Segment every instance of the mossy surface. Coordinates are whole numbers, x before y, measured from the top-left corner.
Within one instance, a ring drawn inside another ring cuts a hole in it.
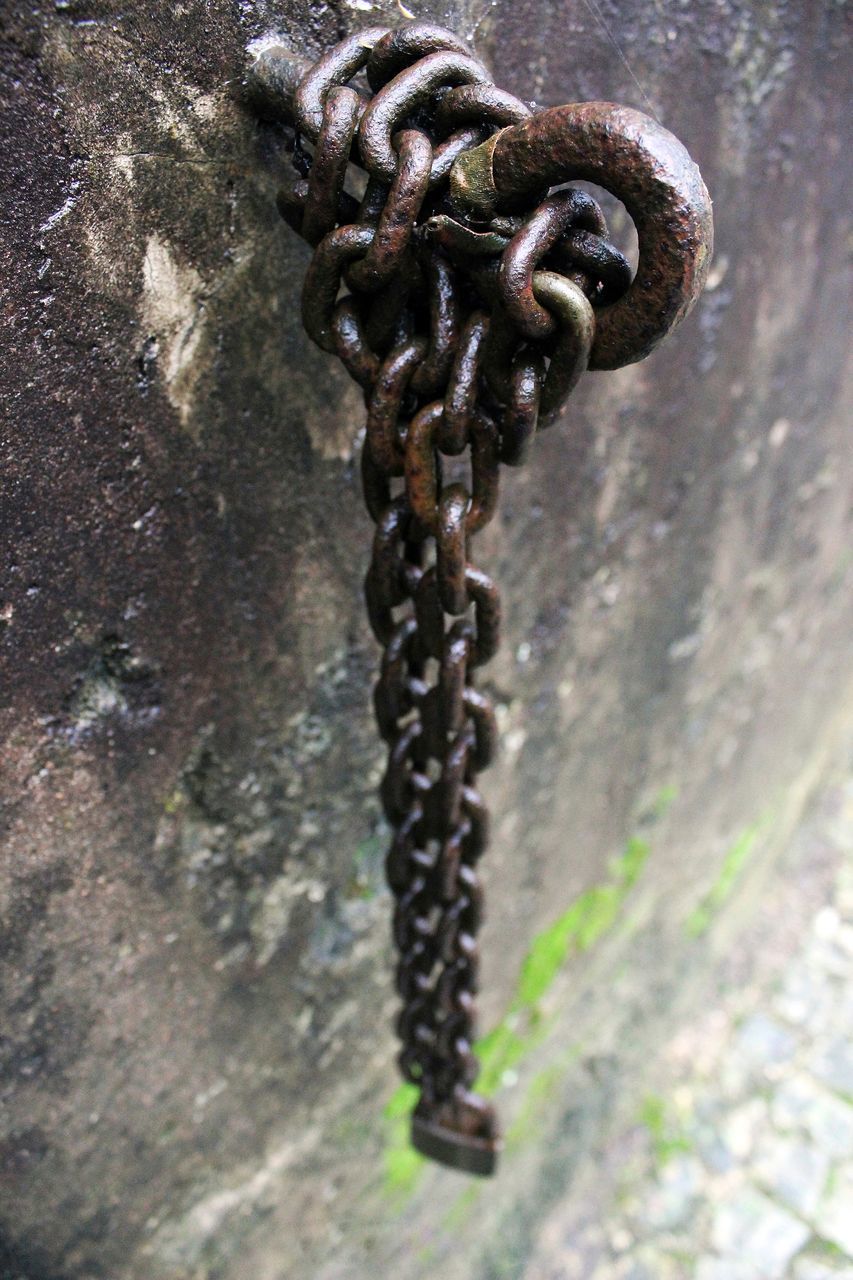
[[[368,837],[357,846],[353,860],[352,878],[347,888],[347,896],[364,899],[373,899],[385,888],[384,866],[385,847],[387,842],[384,834],[377,833]]]
[[[405,1194],[412,1189],[427,1161],[411,1147],[409,1137],[410,1117],[418,1098],[418,1089],[413,1084],[403,1083],[396,1090],[387,1103],[384,1112],[387,1129],[387,1139],[384,1154],[384,1189],[391,1196],[395,1198]]]
[[[765,832],[770,816],[766,814],[745,828],[729,848],[725,856],[717,879],[685,921],[685,931],[690,938],[697,939],[705,934],[720,909],[730,896],[756,848],[760,836]]]
[[[680,1118],[664,1098],[654,1094],[649,1094],[643,1100],[639,1114],[639,1121],[648,1130],[656,1163],[660,1169],[676,1154],[687,1152],[691,1149],[691,1145],[684,1133]]]

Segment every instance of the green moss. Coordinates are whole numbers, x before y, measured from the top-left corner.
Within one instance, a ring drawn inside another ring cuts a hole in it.
[[[354,859],[357,870],[369,874],[377,869],[381,869],[386,841],[383,837],[377,834],[369,837],[363,841],[357,846]]]
[[[511,1128],[506,1135],[506,1146],[511,1149],[529,1138],[536,1129],[544,1113],[558,1093],[569,1068],[579,1055],[580,1049],[576,1047],[556,1062],[536,1073],[527,1086],[524,1101]]]
[[[616,923],[626,898],[640,876],[651,850],[646,840],[633,836],[610,866],[608,879],[582,893],[561,916],[535,937],[523,961],[514,997],[504,1018],[473,1047],[481,1064],[476,1089],[487,1097],[497,1092],[507,1074],[541,1043],[551,1024],[539,1006],[568,959],[593,947]],[[385,1155],[385,1187],[388,1194],[398,1195],[412,1191],[426,1162],[409,1145],[409,1117],[419,1095],[415,1086],[404,1084],[397,1089],[384,1110],[388,1133]]]
[[[572,953],[588,951],[614,924],[626,896],[639,877],[650,851],[647,842],[632,836],[620,857],[612,864],[610,881],[590,888],[577,899],[564,914],[535,938],[523,962],[513,1009],[533,1009],[545,994]]]
[[[587,904],[587,895],[584,895],[563,915],[534,939],[522,964],[514,1006],[521,1008],[534,1008],[548,990],[566,961],[580,930]]]
[[[840,1262],[846,1262],[848,1258],[847,1254],[834,1242],[824,1237],[815,1236],[803,1256],[812,1259],[829,1263]]]
[[[387,1194],[393,1198],[408,1196],[414,1188],[422,1173],[426,1160],[410,1145],[408,1123],[404,1123],[400,1133],[395,1133],[386,1150],[384,1160],[384,1187]]]
[[[426,1162],[410,1145],[410,1117],[418,1097],[418,1090],[413,1084],[403,1083],[394,1092],[385,1107],[386,1137],[384,1156],[384,1189],[389,1196],[396,1198],[408,1195],[417,1183]]]
[[[527,1026],[521,1034],[514,1028],[514,1017],[510,1014],[491,1031],[476,1043],[475,1052],[481,1065],[477,1083],[477,1090],[487,1096],[494,1094],[500,1086],[505,1074],[516,1066],[530,1050],[534,1042],[534,1028]]]
[[[178,1131],[178,1125],[174,1120],[169,1120],[164,1125],[158,1136],[157,1141],[159,1145],[166,1145],[171,1143]]]
[[[367,838],[357,846],[353,860],[352,879],[346,890],[348,898],[372,899],[379,893],[384,885],[384,854],[386,841],[382,835],[375,835]]]
[[[516,992],[505,1018],[474,1047],[482,1065],[477,1087],[487,1095],[497,1091],[504,1076],[535,1048],[546,1035],[549,1023],[538,1007],[571,955],[588,951],[614,924],[627,895],[639,876],[650,852],[648,843],[632,836],[621,855],[611,864],[611,879],[582,893],[561,916],[535,937],[522,963]]]
[[[621,856],[616,862],[614,872],[619,885],[626,893],[636,882],[643,869],[651,851],[648,842],[635,836],[630,838]]]
[[[664,1255],[667,1261],[671,1260],[681,1266],[686,1274],[690,1275],[694,1274],[697,1258],[696,1252],[689,1249],[675,1247],[667,1249]]]
[[[177,789],[169,795],[164,803],[163,809],[167,815],[171,816],[178,812],[183,805],[185,798],[184,793],[179,789]]]
[[[660,1168],[675,1154],[691,1150],[691,1145],[683,1132],[679,1120],[669,1109],[665,1100],[658,1095],[650,1094],[643,1101],[639,1115],[639,1121],[648,1130],[656,1163]]]
[[[768,824],[768,816],[765,815],[743,831],[727,851],[717,879],[700,903],[690,914],[685,922],[685,930],[690,938],[699,938],[706,933],[714,917],[731,894],[750,857],[754,851],[758,840]]]
[[[677,798],[678,794],[678,788],[675,783],[664,785],[654,798],[650,807],[650,814],[655,820],[659,820],[663,818],[669,810]]]
[[[402,1083],[394,1092],[386,1105],[384,1112],[386,1119],[395,1120],[402,1118],[408,1119],[418,1098],[418,1089],[414,1084]]]
[[[484,1183],[480,1180],[471,1183],[456,1199],[444,1218],[444,1225],[448,1231],[455,1231],[462,1227],[470,1218],[479,1199]]]
[[[336,1148],[350,1151],[363,1150],[366,1143],[370,1140],[374,1126],[367,1117],[347,1111],[337,1117],[330,1130],[330,1137]]]

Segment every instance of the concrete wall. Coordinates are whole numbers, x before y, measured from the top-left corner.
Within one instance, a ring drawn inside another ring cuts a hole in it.
[[[274,29],[310,53],[394,5],[61,0],[3,8],[2,505],[0,720],[3,736],[0,890],[0,1273],[30,1280],[255,1280],[511,1276],[495,1258],[524,1255],[526,1236],[584,1159],[585,1144],[629,1090],[649,1049],[761,901],[783,839],[832,761],[850,716],[850,450],[845,439],[843,238],[842,9],[832,1],[658,5],[567,0],[426,3],[416,11],[468,34],[506,88],[544,103],[599,97],[654,110],[699,160],[715,202],[718,252],[706,295],[689,322],[644,365],[585,378],[562,424],[540,438],[527,470],[506,474],[500,516],[478,542],[478,559],[501,583],[507,616],[504,650],[487,672],[504,727],[502,759],[484,779],[495,816],[484,943],[484,1064],[511,1136],[498,1181],[476,1189],[409,1156],[394,1071],[384,838],[375,792],[381,757],[368,694],[377,658],[360,598],[370,534],[357,483],[360,398],[336,363],[308,344],[294,306],[308,254],[276,216],[273,198],[286,164],[280,139],[240,105],[247,42]],[[538,978],[536,1000],[518,979],[529,948]]]

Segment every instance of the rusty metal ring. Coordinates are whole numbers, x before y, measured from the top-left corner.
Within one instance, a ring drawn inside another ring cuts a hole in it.
[[[402,120],[416,108],[430,101],[438,89],[445,85],[491,83],[492,79],[486,67],[475,58],[451,51],[431,53],[415,65],[402,71],[387,84],[379,95],[372,99],[362,117],[359,129],[359,148],[363,164],[370,174],[387,182],[393,181],[397,165],[392,138]]]
[[[476,632],[473,641],[470,665],[474,667],[487,663],[497,651],[499,645],[501,618],[501,606],[500,599],[496,586],[488,575],[473,566],[469,565],[466,570],[465,584],[469,595],[473,600],[475,610]]]
[[[375,461],[369,448],[363,446],[361,456],[361,472],[363,489],[369,513],[374,522],[378,523],[391,500],[390,477]]]
[[[465,788],[463,810],[470,828],[464,839],[464,853],[466,862],[475,863],[488,846],[490,831],[489,812],[481,795],[474,785],[470,784]],[[470,987],[475,992],[476,986]]]
[[[390,632],[383,657],[381,672],[373,691],[373,704],[381,736],[386,743],[393,742],[398,732],[398,721],[412,709],[412,703],[406,677],[406,668],[416,631],[416,620],[412,617],[407,617]]]
[[[378,375],[381,362],[378,356],[369,346],[360,312],[354,296],[350,294],[336,302],[332,320],[332,329],[335,352],[351,376],[363,389],[367,399]]]
[[[459,871],[461,866],[464,842],[470,832],[470,823],[465,815],[463,801],[463,815],[456,829],[443,843],[436,866],[440,899],[444,902],[452,901],[457,892]],[[449,987],[455,987],[460,980],[464,980],[464,971],[454,966],[447,969],[439,980],[437,995],[443,984],[447,983]]]
[[[449,734],[457,735],[464,726],[467,714],[465,707],[465,690],[468,686],[467,666],[470,653],[470,638],[468,634],[452,625],[448,632],[437,683],[434,689],[436,697],[437,721],[445,742]],[[466,610],[469,604],[466,593],[463,608],[459,610],[460,614]]]
[[[497,722],[491,701],[479,691],[469,686],[465,690],[463,697],[464,710],[474,726],[475,736],[475,765],[478,770],[483,770],[488,767],[494,757],[497,747],[498,735]]]
[[[365,335],[371,348],[384,355],[400,341],[410,336],[414,330],[408,305],[411,295],[420,282],[421,276],[412,254],[405,254],[402,259],[398,269],[388,283],[370,296],[370,306],[366,309],[365,322]]]
[[[406,490],[414,513],[421,525],[431,534],[436,533],[439,517],[439,461],[436,445],[436,434],[443,418],[443,402],[438,400],[425,405],[411,421],[407,435],[405,454],[405,470]]]
[[[499,405],[507,405],[511,399],[511,374],[516,359],[525,341],[507,315],[504,309],[498,305],[492,311],[482,351],[482,370],[487,388]],[[491,274],[491,281],[497,285],[497,270]]]
[[[403,566],[400,550],[411,522],[411,512],[404,495],[400,495],[389,504],[375,528],[372,559],[368,574],[372,579],[373,587],[378,601],[392,609],[400,605],[406,599],[407,593],[404,581]]]
[[[438,534],[441,516],[441,469],[438,438],[443,422],[443,401],[433,401],[422,408],[412,420],[407,433],[405,456],[405,472],[406,490],[415,516],[427,533],[434,536]],[[497,503],[499,475],[497,431],[493,423],[482,413],[478,413],[471,434],[471,452],[472,492],[465,518],[465,529],[469,535],[475,533],[490,520]]]
[[[539,113],[524,123],[506,128],[489,141],[459,158],[451,175],[451,191],[457,201],[489,210],[531,191],[575,179],[586,179],[605,188],[622,201],[636,226],[639,240],[639,265],[631,286],[622,298],[597,313],[597,328],[589,368],[610,370],[643,359],[689,311],[703,287],[712,254],[713,236],[711,200],[698,169],[681,143],[657,122],[637,111],[608,103],[568,104]]]
[[[425,800],[424,809],[426,821],[434,832],[437,839],[443,842],[458,824],[469,756],[474,744],[474,734],[466,728],[450,743],[445,743],[440,775]]]
[[[451,455],[460,454],[468,442],[469,424],[475,407],[479,384],[480,355],[483,342],[487,334],[489,321],[485,312],[475,310],[468,320],[459,338],[444,400],[444,418],[439,441],[442,452]]]
[[[387,765],[380,787],[380,796],[386,816],[390,822],[399,822],[409,807],[409,790],[410,778],[405,766],[411,750],[422,731],[420,724],[416,719],[404,727],[389,753]]]
[[[389,886],[395,894],[401,893],[409,883],[412,873],[412,854],[415,844],[415,838],[413,829],[421,817],[420,808],[416,805],[406,816],[396,831],[385,860],[385,869]],[[416,979],[414,984],[416,988],[422,984]],[[423,989],[429,984],[424,982]]]
[[[301,236],[305,203],[307,198],[308,188],[308,181],[300,178],[292,186],[279,189],[276,196],[276,204],[279,214],[284,220],[296,233]]]
[[[475,412],[470,432],[472,489],[470,508],[466,518],[466,530],[471,536],[489,523],[497,507],[500,471],[499,462],[499,435],[495,424],[484,412]]]
[[[414,593],[414,603],[419,642],[425,655],[442,661],[446,640],[444,617],[438,592],[436,567],[432,566],[423,573]]]
[[[353,220],[360,224],[375,226],[381,215],[388,192],[389,185],[369,176],[360,202],[358,206],[356,216]]]

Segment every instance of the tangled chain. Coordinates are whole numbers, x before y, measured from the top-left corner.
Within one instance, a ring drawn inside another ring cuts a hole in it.
[[[449,199],[448,178],[454,159],[501,128],[530,118],[532,108],[494,85],[488,72],[458,37],[428,23],[397,29],[369,28],[342,41],[302,75],[294,94],[296,186],[278,198],[282,215],[315,249],[301,296],[306,331],[323,350],[337,355],[363,389],[368,412],[362,484],[375,531],[366,595],[371,626],[384,651],[374,702],[379,729],[389,751],[380,797],[394,834],[385,869],[394,895],[401,1074],[421,1090],[413,1128],[415,1145],[430,1156],[476,1172],[489,1172],[500,1140],[492,1105],[470,1092],[479,1067],[473,1052],[482,894],[478,863],[488,841],[487,814],[475,780],[495,754],[496,726],[491,701],[476,685],[476,672],[493,656],[499,643],[500,601],[493,581],[470,561],[470,540],[495,514],[500,464],[522,463],[536,431],[554,418],[588,361],[594,333],[594,308],[617,298],[631,282],[627,262],[606,240],[605,221],[596,203],[582,190],[541,191],[535,209],[480,221]],[[358,197],[346,188],[352,161],[367,172],[366,184]],[[466,458],[471,480],[459,478]]]

